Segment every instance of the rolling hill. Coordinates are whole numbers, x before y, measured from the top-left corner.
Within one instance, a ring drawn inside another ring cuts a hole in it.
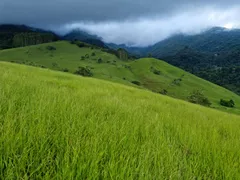
[[[162,41],[158,43],[147,49],[147,53],[145,55],[148,53],[152,54],[152,56],[163,60],[175,66],[179,67],[200,77],[219,85],[224,87],[240,95],[240,29],[234,29],[230,30],[225,28],[215,27],[196,35],[187,35],[181,34],[173,36]]]
[[[88,76],[93,76],[91,77],[102,79],[148,90],[158,93],[164,94],[178,99],[187,100],[193,91],[200,90],[209,99],[212,104],[211,107],[225,111],[240,114],[240,97],[233,93],[221,87],[199,78],[193,75],[159,60],[152,58],[145,58],[137,60],[127,59],[121,60],[113,53],[109,53],[109,50],[87,45],[80,46],[64,41],[20,48],[4,50],[0,51],[0,61],[6,61],[13,62],[45,68]],[[236,108],[227,108],[220,105],[220,99],[228,100],[233,99],[236,105]]]
[[[239,168],[239,157],[240,116],[230,114],[181,101],[144,90],[96,79],[83,77],[55,71],[5,62],[0,62],[0,150],[0,179],[160,179],[239,179],[240,175]],[[147,64],[153,60],[142,61]],[[175,74],[172,69],[165,70]],[[218,86],[212,86],[216,91]],[[201,80],[197,78],[199,85]]]
[[[62,39],[70,41],[78,40],[86,43],[94,45],[99,47],[106,48],[107,46],[101,39],[101,38],[95,35],[92,35],[86,32],[79,29],[76,29],[72,31],[63,36]]]
[[[139,57],[143,57],[150,56],[163,60],[171,64],[187,71],[209,81],[224,87],[240,95],[240,29],[228,29],[220,27],[215,27],[195,35],[179,34],[174,35],[151,46],[145,48],[131,47],[125,47],[129,52],[135,54]],[[119,45],[109,44],[113,48],[124,47],[124,45]]]

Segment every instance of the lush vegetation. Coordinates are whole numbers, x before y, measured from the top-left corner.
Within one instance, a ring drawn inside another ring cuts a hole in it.
[[[174,65],[205,79],[231,90],[239,94],[240,94],[240,64],[239,60],[240,56],[240,47],[238,50],[236,49],[229,52],[223,52],[220,54],[216,54],[212,55],[208,53],[203,53],[192,49],[188,47],[186,47],[181,50],[170,56],[163,57],[163,59],[169,63]]]
[[[125,46],[121,45],[119,46],[110,44],[112,48],[124,47],[128,49],[128,51],[136,54],[142,57],[151,54],[151,56],[157,58],[162,59],[167,62],[175,66],[179,67],[200,77],[231,90],[236,93],[240,94],[240,43],[240,29],[229,30],[222,28],[216,27],[196,35],[187,35],[181,34],[173,36],[162,41],[152,46],[145,48],[129,48]]]
[[[103,48],[107,48],[107,47],[103,41],[102,42],[101,38],[95,35],[92,35],[84,31],[79,30],[81,29],[77,29],[75,30],[74,30],[70,32],[63,37],[64,40],[73,41],[78,41],[78,40],[83,42],[97,46]]]
[[[60,38],[58,36],[51,32],[44,31],[39,29],[35,29],[27,26],[21,25],[0,25],[0,49],[6,49],[16,47],[22,47],[26,46],[33,45],[50,42],[56,41]]]
[[[235,104],[233,100],[229,100],[229,101],[221,99],[220,102],[221,105],[224,106],[232,108],[236,105]]]
[[[147,91],[99,80],[37,68],[8,63],[0,62],[0,153],[0,179],[236,179],[240,178],[239,164],[240,154],[239,150],[240,122],[240,117],[171,98]]]
[[[160,42],[144,51],[150,52],[153,56],[164,60],[171,64],[184,69],[185,70],[214,83],[229,89],[239,94],[240,94],[240,40],[239,42],[240,34],[240,30],[231,30],[231,31],[221,28],[214,28],[197,35],[177,35]]]
[[[189,102],[196,104],[198,104],[209,107],[210,105],[211,107],[211,103],[208,98],[205,97],[202,92],[201,92],[197,90],[198,91],[194,91],[189,97]],[[220,104],[222,105],[221,102]]]
[[[62,42],[49,43],[35,46],[4,50],[0,51],[0,60],[18,63],[56,70],[70,73],[85,76],[89,76],[120,83],[127,85],[150,90],[154,92],[189,101],[189,96],[195,91],[200,91],[210,102],[212,108],[216,108],[227,112],[240,113],[240,97],[233,93],[223,88],[196,77],[184,71],[170,65],[162,61],[151,58],[147,58],[136,60],[128,59],[130,60],[122,60],[117,57],[116,51],[105,49],[79,42],[66,42],[62,41]],[[220,105],[220,99],[232,99],[236,104],[234,108],[228,108]],[[83,44],[80,47],[79,44]]]

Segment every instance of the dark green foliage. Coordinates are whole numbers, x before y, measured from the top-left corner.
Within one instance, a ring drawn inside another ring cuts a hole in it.
[[[44,43],[51,42],[59,40],[59,37],[53,33],[52,32],[44,31],[40,29],[32,28],[27,26],[21,25],[0,25],[0,49],[6,49],[16,47],[21,47],[26,46],[39,44]]]
[[[136,85],[141,86],[141,83],[138,81],[132,81],[132,83]]]
[[[58,67],[58,64],[54,62],[52,64],[53,67]]]
[[[86,54],[85,57],[86,58],[88,59],[89,58],[89,54]]]
[[[100,57],[98,60],[98,63],[102,63],[103,61]]]
[[[94,52],[90,55],[92,56],[96,56],[95,52]]]
[[[85,48],[83,47],[87,48],[91,48],[94,49],[93,45],[85,43],[86,42],[82,42],[78,40],[74,40],[70,41],[71,44],[75,44],[76,45],[80,48]]]
[[[180,86],[181,84],[182,79],[180,78],[178,79],[174,79],[172,83],[174,85]]]
[[[30,33],[21,33],[14,35],[13,40],[13,47],[22,47],[26,46],[39,44],[46,43],[54,41],[54,35],[50,33],[38,33],[32,32]]]
[[[118,57],[118,52],[117,51],[112,49],[106,48],[107,49],[102,49],[102,51],[107,53],[112,54]]]
[[[81,47],[85,47],[85,43],[78,43],[78,45],[77,43],[78,47],[83,48]]]
[[[220,105],[227,107],[233,108],[235,105],[234,101],[232,100],[229,101],[221,99],[220,101]]]
[[[157,75],[161,75],[161,71],[158,70],[153,67],[152,66],[150,70],[152,70],[150,71]]]
[[[92,48],[93,50],[94,46],[96,48],[102,47],[100,48],[107,48],[107,46],[105,44],[98,36],[92,35],[88,33],[77,29],[78,30],[74,30],[63,37],[64,39],[72,41],[80,41],[86,43],[90,45],[92,45],[91,49]]]
[[[168,91],[165,89],[163,89],[163,90],[159,92],[159,93],[163,95],[167,95]]]
[[[127,65],[123,65],[123,67],[131,71],[132,71],[132,70],[131,66]]]
[[[81,60],[85,60],[85,56],[81,56]]]
[[[47,46],[46,49],[50,51],[55,51],[57,49],[55,47],[51,46]]]
[[[78,67],[78,70],[75,71],[75,74],[87,77],[92,77],[93,75],[93,74],[89,68],[85,67]]]
[[[65,72],[69,72],[69,69],[65,68],[61,71]]]
[[[194,91],[192,93],[188,98],[189,102],[196,104],[198,104],[209,107],[211,106],[211,103],[208,98],[204,96],[202,92],[198,90]]]
[[[128,52],[124,49],[121,48],[117,50],[117,57],[122,60],[128,60],[129,58]]]

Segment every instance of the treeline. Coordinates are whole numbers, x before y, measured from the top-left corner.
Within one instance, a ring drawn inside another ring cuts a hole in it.
[[[60,39],[57,35],[51,32],[41,30],[41,29],[32,28],[27,26],[21,25],[0,25],[0,49],[5,49],[17,47],[21,47],[30,45],[34,45],[38,44],[51,42],[56,41]]]
[[[39,44],[44,43],[52,42],[58,40],[56,36],[54,34],[50,33],[45,33],[31,32],[29,33],[22,33],[16,34],[13,38],[13,47],[21,47],[26,46]]]

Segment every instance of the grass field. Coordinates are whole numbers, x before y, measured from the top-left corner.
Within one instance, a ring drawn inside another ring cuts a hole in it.
[[[211,101],[212,105],[211,107],[233,113],[240,114],[240,97],[237,95],[223,88],[208,82],[162,61],[151,58],[147,58],[133,61],[123,61],[117,58],[115,55],[104,52],[100,49],[88,48],[81,48],[68,42],[63,41],[59,42],[45,44],[14,49],[4,50],[0,51],[0,61],[12,61],[24,64],[38,66],[43,66],[50,69],[62,71],[63,69],[67,69],[69,73],[73,73],[77,70],[79,66],[89,68],[93,74],[93,77],[140,88],[148,89],[148,90],[159,93],[166,89],[167,95],[178,99],[187,100],[188,96],[195,90],[203,91],[203,94]],[[220,99],[228,100],[233,99],[236,104],[236,108],[226,108],[219,105]],[[141,86],[134,85],[131,81],[138,81]],[[56,48],[54,50],[49,50],[48,46]],[[102,58],[102,63],[98,63],[98,58]],[[83,59],[81,59],[87,55],[90,57]],[[95,56],[91,56],[94,52]],[[155,70],[157,73],[153,74]]]
[[[129,179],[240,179],[240,146],[239,142],[240,132],[240,116],[230,114],[181,101],[144,90],[105,81],[77,76],[60,72],[3,62],[0,63],[0,179]]]

